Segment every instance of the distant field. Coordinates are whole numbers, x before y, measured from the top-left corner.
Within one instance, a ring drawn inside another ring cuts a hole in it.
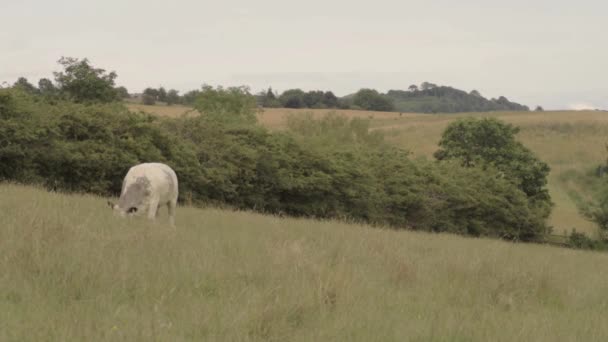
[[[0,184],[0,341],[490,341],[607,341],[608,327],[605,322],[608,311],[608,275],[605,271],[608,254],[578,251],[532,244],[513,244],[496,240],[466,238],[449,235],[385,230],[337,222],[272,217],[249,213],[180,207],[177,212],[177,229],[168,228],[164,209],[156,225],[145,220],[113,218],[102,197],[55,194],[29,187]]]
[[[158,115],[170,117],[178,117],[189,112],[193,111],[193,108],[185,106],[179,105],[173,105],[169,106],[163,105],[146,105],[140,104],[128,103],[127,105],[130,110],[137,111],[142,111]]]
[[[315,117],[321,117],[325,115],[329,112],[335,112],[348,117],[352,118],[356,117],[360,118],[373,119],[374,126],[380,122],[384,122],[393,120],[396,118],[404,119],[409,118],[415,118],[425,114],[402,113],[404,114],[392,112],[358,111],[360,110],[322,110],[275,108],[267,108],[259,115],[259,119],[262,124],[270,128],[277,129],[285,128],[286,122],[286,116],[301,113],[313,113]]]
[[[417,156],[432,157],[443,130],[454,119],[467,116],[492,116],[521,127],[518,138],[551,166],[552,171],[549,178],[549,190],[556,205],[550,220],[556,234],[561,234],[574,228],[591,234],[595,233],[595,226],[580,215],[574,202],[568,194],[574,188],[574,184],[563,179],[562,175],[572,171],[583,172],[604,162],[607,156],[605,145],[608,141],[608,113],[595,111],[516,112],[475,113],[465,114],[421,114],[385,112],[375,112],[348,110],[336,110],[335,112],[351,117],[371,118],[374,129],[384,129],[388,134],[388,139],[396,145],[411,151]],[[290,109],[264,109],[259,117],[262,124],[273,129],[285,128],[286,115],[307,112],[311,112],[318,117],[326,114],[330,110]],[[165,106],[139,106],[138,109],[165,116],[175,116],[187,111],[187,107],[169,109]]]

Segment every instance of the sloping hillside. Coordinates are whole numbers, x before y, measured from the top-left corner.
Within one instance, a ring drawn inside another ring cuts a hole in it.
[[[120,340],[198,341],[202,340],[379,341],[427,340],[440,341],[545,341],[568,340],[605,341],[608,335],[605,317],[608,311],[606,262],[608,255],[535,245],[513,244],[500,241],[386,230],[329,221],[285,219],[242,212],[177,208],[177,230],[167,227],[165,211],[153,226],[143,219],[115,219],[101,197],[60,195],[28,187],[0,184],[0,341],[48,340],[81,341]]]
[[[552,170],[549,176],[549,190],[555,205],[550,221],[555,234],[564,235],[574,229],[593,235],[596,231],[596,226],[581,216],[572,194],[580,190],[567,176],[574,173],[579,174],[594,169],[606,160],[605,144],[608,133],[608,117],[605,112],[595,111],[500,112],[482,113],[438,114],[434,115],[424,114],[380,112],[349,110],[336,110],[337,113],[350,117],[371,118],[373,127],[387,132],[389,140],[398,146],[410,150],[416,156],[431,158],[437,147],[441,134],[450,122],[459,118],[469,116],[485,117],[491,116],[519,126],[521,130],[517,137],[543,160],[549,164]],[[300,113],[311,112],[317,117],[325,115],[329,110],[266,108],[259,116],[259,122],[272,129],[285,129],[287,115],[296,115]],[[148,106],[141,109],[154,114],[173,116],[163,111],[163,106]]]

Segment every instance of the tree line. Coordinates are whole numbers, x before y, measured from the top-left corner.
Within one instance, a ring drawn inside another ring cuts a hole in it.
[[[274,91],[271,87],[254,95],[256,99],[258,106],[266,108],[298,108],[321,109],[342,109],[428,113],[484,112],[485,111],[530,111],[529,107],[513,102],[502,96],[497,98],[487,99],[475,90],[468,93],[451,87],[437,85],[424,81],[420,86],[414,85],[409,86],[407,90],[390,90],[386,93],[381,93],[374,89],[364,88],[353,94],[338,98],[332,91],[292,89],[287,89],[281,93]],[[180,96],[176,90],[166,91],[163,87],[145,89],[142,98],[144,104],[154,104],[159,101],[169,105],[179,103],[192,106],[202,90],[192,90]],[[536,106],[535,111],[543,111],[541,106]]]
[[[353,94],[338,98],[332,91],[289,89],[279,93],[270,88],[253,95],[258,106],[268,108],[354,109],[359,110],[435,113],[473,112],[506,110],[513,111],[529,111],[529,107],[510,101],[504,96],[487,100],[476,89],[468,93],[451,87],[441,86],[428,82],[423,82],[420,86],[410,85],[407,90],[390,90],[385,94],[373,89],[364,88]],[[87,59],[63,57],[58,61],[64,70],[54,73],[54,82],[47,78],[39,79],[37,87],[22,76],[12,85],[24,91],[44,96],[50,99],[60,99],[69,100],[79,103],[100,99],[107,101],[123,100],[132,97],[124,86],[115,86],[116,73],[93,67]],[[192,90],[180,95],[178,90],[161,88],[144,88],[141,98],[142,104],[153,105],[160,102],[169,105],[180,104],[193,106],[200,95],[209,86],[205,85],[200,89]],[[541,111],[543,107],[537,106],[535,110]],[[249,88],[244,88],[249,93]]]
[[[393,101],[394,106],[403,112],[444,113],[469,112],[504,111],[530,111],[529,107],[513,102],[502,96],[495,98],[487,99],[481,95],[479,91],[475,90],[469,92],[446,86],[439,86],[426,82],[419,88],[414,85],[410,86],[408,91],[398,90],[391,90],[385,95]]]
[[[428,82],[423,82],[420,86],[410,85],[407,90],[390,90],[386,93],[381,93],[374,89],[364,88],[353,94],[342,97],[337,97],[330,91],[310,91],[306,92],[300,89],[289,89],[280,94],[274,92],[271,88],[256,95],[259,105],[263,107],[308,108],[333,108],[362,110],[431,113],[471,112],[504,110],[515,111],[530,111],[529,107],[510,101],[504,95],[497,98],[486,99],[476,89],[468,93],[451,87],[441,86]],[[543,110],[539,105],[535,110]]]
[[[115,85],[115,80],[118,75],[114,72],[108,72],[104,69],[93,67],[87,58],[81,59],[69,57],[62,57],[58,62],[64,70],[53,73],[55,82],[52,81],[48,78],[41,78],[38,82],[38,86],[33,85],[24,77],[20,77],[12,86],[12,88],[18,89],[26,93],[34,95],[40,95],[50,102],[59,101],[70,101],[76,103],[107,102],[119,101],[128,98],[129,94],[127,88]]]

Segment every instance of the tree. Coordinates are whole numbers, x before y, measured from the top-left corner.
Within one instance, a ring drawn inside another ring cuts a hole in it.
[[[177,90],[173,89],[172,89],[168,91],[166,97],[166,101],[167,105],[171,105],[179,103],[180,97],[179,98],[179,93]]]
[[[148,105],[154,105],[158,99],[159,95],[159,91],[157,89],[147,87],[149,88],[144,89],[142,97],[142,100],[143,104]]]
[[[414,92],[418,91],[418,86],[413,84],[408,87],[409,91]]]
[[[52,81],[46,78],[43,78],[39,80],[38,84],[38,88],[41,95],[46,96],[51,96],[56,95],[58,90],[52,82]]]
[[[464,167],[478,166],[495,168],[501,172],[525,193],[531,201],[547,208],[546,214],[548,216],[551,203],[547,187],[547,179],[550,169],[548,165],[536,157],[533,152],[515,139],[515,134],[519,133],[519,128],[492,118],[477,119],[473,118],[465,118],[451,123],[445,130],[439,143],[440,149],[433,154],[439,160],[459,159]]]
[[[326,91],[323,95],[322,103],[328,108],[336,108],[339,106],[339,102],[337,97],[330,91]]]
[[[323,91],[310,91],[306,93],[305,93],[303,97],[304,106],[308,108],[318,108],[322,107],[322,104],[324,95]]]
[[[300,89],[290,89],[283,92],[279,98],[281,105],[286,108],[301,108],[305,106],[304,97],[305,93]]]
[[[510,102],[505,96],[501,96],[495,101],[499,104],[504,105],[508,105]]]
[[[270,100],[272,100],[276,99],[276,97],[271,87],[269,87],[265,94],[266,98]]]
[[[387,97],[381,94],[377,91],[373,89],[360,89],[354,96],[353,100],[353,104],[365,110],[387,111],[391,111],[393,108],[393,104],[391,100]]]
[[[531,233],[526,239],[533,240],[550,231],[546,224],[546,220],[549,216],[553,205],[547,188],[547,179],[550,169],[548,165],[536,157],[533,152],[515,139],[515,135],[520,129],[510,124],[504,123],[494,118],[464,118],[451,123],[445,130],[439,143],[440,149],[433,154],[440,161],[454,160],[459,161],[462,166],[469,168],[480,168],[489,172],[495,172],[497,177],[506,179],[526,195],[530,211],[543,225],[535,229],[536,233]]]
[[[475,90],[472,90],[470,93],[470,95],[481,98],[482,96],[479,91]]]
[[[86,58],[81,60],[69,57],[63,57],[57,62],[65,69],[61,72],[54,72],[55,79],[61,92],[65,94],[72,100],[79,103],[92,102],[111,102],[119,100],[118,94],[114,87],[117,74],[113,72],[106,73],[104,69],[92,67]]]
[[[24,77],[19,77],[18,79],[13,85],[14,88],[17,88],[29,93],[34,94],[38,92],[38,89],[33,85]]]
[[[157,89],[148,87],[144,89],[143,94],[146,94],[151,96],[154,97],[155,100],[158,100],[159,92]]]
[[[427,82],[423,82],[420,88],[423,90],[429,90],[437,87],[437,85],[432,83]]]
[[[195,103],[196,99],[200,94],[200,90],[193,90],[186,92],[182,97],[182,103],[186,105],[192,105]]]
[[[163,86],[159,87],[158,92],[157,100],[161,102],[167,102],[167,92]]]
[[[126,99],[130,96],[126,87],[122,86],[115,88],[119,98],[122,99]]]
[[[146,105],[152,105],[156,104],[157,99],[158,95],[158,90],[153,88],[147,88],[143,90],[142,99],[142,103]]]
[[[271,87],[270,87],[265,91],[260,92],[258,96],[260,105],[265,108],[275,108],[280,106],[280,104],[276,96]]]
[[[535,109],[536,112],[540,112],[544,111],[543,107],[541,106],[537,106]]]

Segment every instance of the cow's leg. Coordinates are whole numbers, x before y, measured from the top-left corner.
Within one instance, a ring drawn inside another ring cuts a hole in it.
[[[158,209],[159,201],[157,198],[154,198],[150,200],[148,211],[148,219],[153,220],[156,218],[157,213]]]
[[[169,222],[171,226],[175,226],[175,215],[177,200],[172,200],[168,202],[169,221]]]
[[[161,205],[160,203],[159,205],[157,205],[156,213],[155,215],[155,219],[158,219],[160,213],[160,209]]]

